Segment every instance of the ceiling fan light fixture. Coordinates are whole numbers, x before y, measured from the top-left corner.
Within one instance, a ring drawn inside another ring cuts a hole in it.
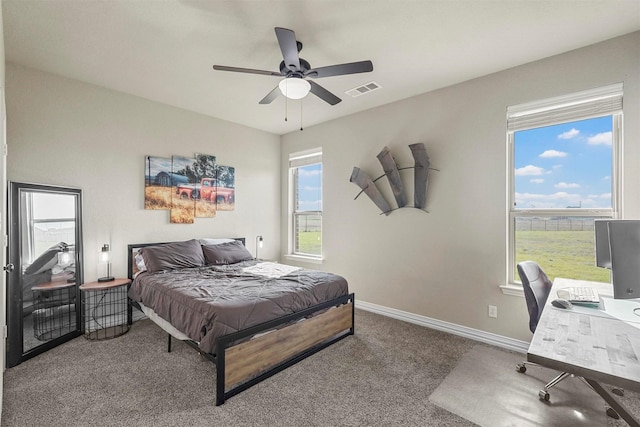
[[[282,94],[286,97],[292,99],[300,99],[305,97],[310,91],[311,86],[309,82],[301,78],[293,77],[283,79],[279,83],[279,88]]]

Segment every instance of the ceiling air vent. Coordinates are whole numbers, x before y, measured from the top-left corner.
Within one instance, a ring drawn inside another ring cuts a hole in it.
[[[347,94],[353,97],[357,97],[366,93],[368,93],[378,89],[381,87],[378,83],[372,81],[363,85],[357,87],[346,91]]]

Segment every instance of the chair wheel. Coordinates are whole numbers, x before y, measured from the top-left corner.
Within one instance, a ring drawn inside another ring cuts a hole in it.
[[[624,390],[622,389],[617,388],[613,388],[612,391],[612,393],[618,396],[624,396]]]
[[[545,390],[540,390],[538,394],[540,400],[547,402],[550,400],[550,396],[548,392]]]
[[[620,418],[618,413],[612,408],[608,407],[610,408],[607,408],[606,413],[608,416],[614,419],[618,419]]]
[[[517,364],[516,367],[516,371],[520,373],[522,373],[526,372],[527,369],[525,365],[523,364]]]

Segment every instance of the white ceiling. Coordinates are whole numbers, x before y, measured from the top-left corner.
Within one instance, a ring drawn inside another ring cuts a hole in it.
[[[276,26],[292,29],[304,46],[300,56],[316,67],[371,59],[375,68],[371,73],[316,79],[318,83],[341,98],[342,102],[332,107],[311,94],[303,100],[302,119],[306,127],[625,34],[640,30],[640,0],[277,0],[109,0],[2,0],[6,60],[12,62],[281,135],[300,128],[300,101],[288,101],[289,120],[285,123],[285,102],[282,96],[268,106],[257,103],[278,84],[279,77],[214,71],[212,64],[277,71],[282,57],[274,31]],[[354,98],[344,91],[371,81],[377,82],[382,89]]]

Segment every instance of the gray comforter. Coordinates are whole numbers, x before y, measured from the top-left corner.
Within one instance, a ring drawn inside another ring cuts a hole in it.
[[[334,274],[304,269],[289,271],[283,267],[261,263],[253,260],[230,265],[190,268],[154,273],[140,273],[134,280],[129,292],[129,297],[152,309],[161,317],[198,343],[203,351],[214,353],[217,338],[312,306],[349,293],[346,279]]]

